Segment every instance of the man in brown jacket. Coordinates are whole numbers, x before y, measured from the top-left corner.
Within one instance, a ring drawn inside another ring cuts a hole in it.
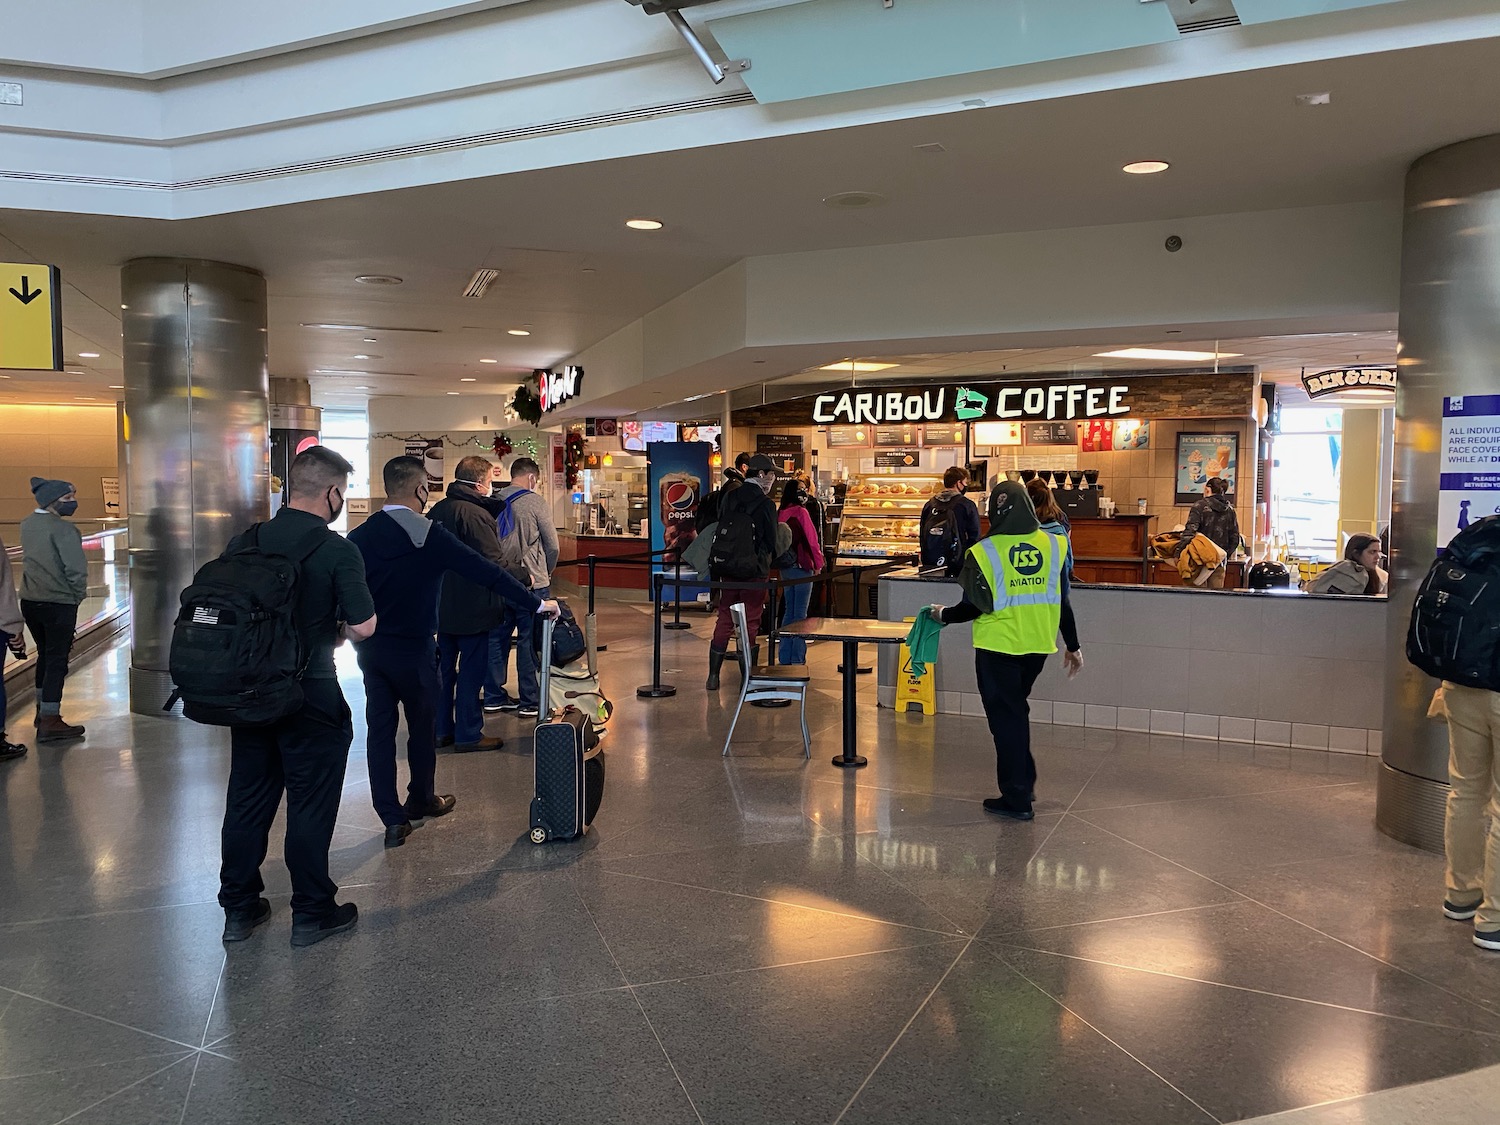
[[[0,761],[13,760],[23,756],[29,751],[26,745],[9,741],[5,734],[7,710],[7,697],[3,679],[5,652],[9,651],[18,659],[24,659],[27,653],[23,632],[23,619],[4,543],[0,541]]]

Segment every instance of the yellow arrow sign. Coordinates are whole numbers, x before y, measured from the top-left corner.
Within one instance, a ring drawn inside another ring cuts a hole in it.
[[[0,368],[39,370],[63,370],[60,278],[58,268],[47,265],[0,262]]]

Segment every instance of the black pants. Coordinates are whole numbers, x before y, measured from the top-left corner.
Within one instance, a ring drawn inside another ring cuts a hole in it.
[[[975,649],[976,671],[979,690],[996,750],[998,783],[1001,797],[1007,806],[1020,810],[1030,810],[1034,797],[1036,768],[1030,745],[1029,694],[1046,661],[1046,654],[1011,655],[983,649]]]
[[[72,605],[21,600],[22,615],[36,645],[36,695],[39,703],[60,703],[67,674],[69,656],[77,626],[78,606]]]
[[[294,922],[325,918],[334,911],[337,888],[328,873],[329,854],[353,732],[351,713],[335,679],[307,679],[302,683],[307,700],[302,710],[272,725],[232,728],[232,756],[223,829],[220,904],[227,909],[252,908],[265,887],[259,871],[267,852],[269,832],[285,790],[288,805],[284,854],[293,889],[291,904]]]
[[[363,674],[367,705],[367,762],[373,807],[386,826],[405,823],[410,819],[397,794],[396,738],[400,712],[404,711],[408,731],[407,756],[410,775],[407,800],[414,806],[426,806],[435,795],[435,745],[436,708],[439,691],[434,641],[430,639],[377,636],[356,646],[357,658]]]

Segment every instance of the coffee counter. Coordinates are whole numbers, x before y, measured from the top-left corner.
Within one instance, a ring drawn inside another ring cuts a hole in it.
[[[1111,518],[1078,518],[1071,521],[1070,534],[1074,555],[1074,572],[1080,581],[1149,584],[1151,580],[1149,556],[1150,522],[1157,518],[1153,515],[1121,514]]]
[[[1318,596],[1292,591],[1272,592],[1133,585],[1075,585],[1071,593],[1086,667],[1074,681],[1066,679],[1060,658],[1050,659],[1032,694],[1032,721],[1037,722],[1379,755],[1381,747],[1387,604],[1386,598]],[[936,667],[937,709],[949,713],[983,715],[975,677],[970,624],[945,626]],[[908,570],[890,572],[879,579],[879,617],[891,621],[912,617],[924,604],[956,604],[962,595],[955,581],[924,578]],[[880,653],[879,700],[884,707],[894,703],[897,654]]]

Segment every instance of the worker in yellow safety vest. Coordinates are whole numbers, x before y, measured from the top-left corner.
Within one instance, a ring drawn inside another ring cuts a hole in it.
[[[1015,820],[1032,820],[1036,769],[1030,746],[1029,693],[1044,667],[1048,655],[1057,651],[1056,638],[1060,630],[1066,647],[1064,663],[1069,679],[1082,669],[1083,660],[1069,597],[1070,545],[1066,536],[1042,531],[1024,484],[1007,480],[998,483],[989,496],[989,533],[968,551],[959,579],[964,599],[956,606],[931,605],[927,612],[942,625],[972,621],[978,686],[996,749],[1000,797],[983,800],[987,811]]]

